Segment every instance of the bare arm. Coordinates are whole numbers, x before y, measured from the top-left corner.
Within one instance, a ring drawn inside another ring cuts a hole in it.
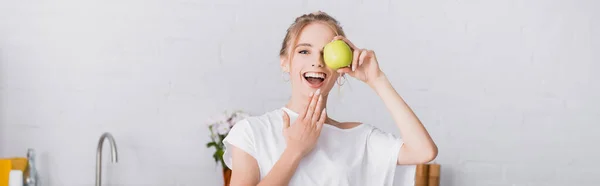
[[[261,186],[284,185],[288,185],[290,180],[295,172],[301,159],[300,155],[292,153],[289,151],[284,151],[281,157],[275,164],[269,173],[265,177],[258,185]]]
[[[232,164],[236,167],[232,168],[232,173],[230,183],[233,186],[252,186],[257,185],[260,179],[260,174],[258,164],[256,160],[250,155],[244,151],[234,146],[233,145],[231,149],[232,153]]]
[[[381,73],[379,77],[370,82],[369,86],[374,89],[383,101],[394,120],[403,138],[404,144],[401,148],[398,159],[398,164],[417,164],[426,163],[434,159],[437,155],[437,147],[420,121],[410,108],[392,86],[385,74]]]
[[[232,151],[232,161],[236,168],[232,170],[231,185],[237,186],[240,185],[256,185],[260,186],[265,185],[265,186],[278,185],[287,185],[294,173],[298,165],[301,158],[297,153],[292,153],[291,151],[287,150],[283,153],[280,159],[276,162],[274,166],[264,179],[260,180],[260,174],[257,162],[252,156],[240,149],[234,147]]]
[[[346,38],[342,36],[337,36],[333,39],[342,39],[353,48],[353,60],[351,66],[336,70],[340,73],[347,73],[351,76],[356,78],[368,84],[378,94],[385,104],[388,110],[391,114],[403,138],[404,144],[401,148],[397,159],[397,164],[419,164],[428,162],[434,159],[437,155],[437,147],[420,121],[409,107],[392,86],[386,76],[381,70],[374,52],[370,50],[358,48]]]

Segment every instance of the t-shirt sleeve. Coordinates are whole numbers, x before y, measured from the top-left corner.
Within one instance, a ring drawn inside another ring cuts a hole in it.
[[[245,119],[237,122],[231,129],[226,137],[224,138],[223,143],[225,147],[224,152],[223,159],[227,167],[233,170],[232,159],[231,149],[233,145],[234,146],[244,151],[256,159],[255,141],[254,134],[249,121]]]
[[[403,144],[403,140],[392,133],[386,132],[378,128],[373,127],[367,138],[367,159],[370,170],[375,172],[384,177],[381,178],[383,182],[391,183],[393,182],[395,171],[397,167],[397,160],[399,155],[400,149]]]

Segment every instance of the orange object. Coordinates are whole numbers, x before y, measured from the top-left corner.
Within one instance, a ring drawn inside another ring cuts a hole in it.
[[[429,165],[428,176],[429,178],[428,182],[428,186],[439,186],[440,184],[440,164],[431,164]]]
[[[25,157],[17,157],[13,158],[10,158],[10,159],[12,163],[12,170],[22,170],[20,171],[25,172],[26,169],[28,164],[28,159]]]
[[[433,163],[429,163],[427,164],[420,164],[416,165],[415,180],[415,186],[439,186],[440,184],[440,164]]]
[[[417,166],[416,164],[415,181],[415,186],[428,186],[428,182],[429,166],[428,164],[418,164]]]
[[[8,181],[10,172],[12,169],[12,160],[8,159],[0,159],[0,186],[8,186],[9,180]]]
[[[228,168],[224,168],[223,170],[224,182],[224,186],[230,186],[230,182],[232,171],[232,170]]]

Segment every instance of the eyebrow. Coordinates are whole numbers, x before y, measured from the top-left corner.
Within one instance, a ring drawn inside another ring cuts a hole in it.
[[[300,43],[296,45],[295,48],[299,47],[300,46],[305,46],[312,47],[312,45],[308,43]]]

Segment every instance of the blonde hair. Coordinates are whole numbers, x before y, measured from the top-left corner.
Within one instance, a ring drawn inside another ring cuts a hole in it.
[[[287,32],[282,44],[280,51],[280,57],[288,55],[288,51],[290,46],[294,46],[302,29],[307,25],[317,22],[319,23],[323,23],[331,27],[334,32],[335,32],[336,36],[345,36],[344,32],[338,21],[334,18],[326,13],[321,11],[311,13],[302,15],[296,18],[294,22],[287,30]]]
[[[296,18],[293,24],[288,28],[281,47],[279,57],[283,57],[287,55],[289,62],[291,62],[293,55],[289,55],[289,48],[294,46],[298,39],[299,34],[304,27],[312,23],[323,23],[329,26],[334,32],[336,36],[341,36],[346,37],[345,33],[337,20],[331,16],[326,13],[321,11],[311,13],[302,15]],[[341,85],[339,84],[338,94],[341,94]],[[345,81],[345,76],[339,76],[344,78]]]

